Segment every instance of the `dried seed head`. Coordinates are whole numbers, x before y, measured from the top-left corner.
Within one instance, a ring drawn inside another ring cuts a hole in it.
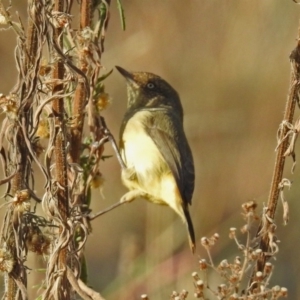
[[[47,236],[43,234],[40,230],[35,230],[33,231],[28,233],[27,237],[26,238],[26,245],[28,250],[32,252],[36,253],[40,255],[48,255],[49,253],[49,248],[51,243],[51,239]]]
[[[45,120],[40,120],[40,122],[39,122],[37,130],[36,135],[37,136],[41,138],[48,139],[50,135],[48,122]]]
[[[30,197],[31,199],[30,193],[28,189],[23,189],[25,190],[20,190],[16,191],[13,201],[16,202],[21,203],[19,202],[23,202],[29,200],[30,200]]]
[[[262,250],[260,249],[256,249],[256,250],[252,252],[250,257],[251,257],[252,260],[257,260],[260,256],[261,258]]]
[[[96,108],[98,112],[100,112],[107,108],[111,103],[111,98],[108,93],[103,92],[101,93],[100,93],[94,101],[95,105]]]
[[[201,245],[206,248],[210,246],[209,239],[206,237],[202,237],[201,240]]]
[[[262,281],[264,277],[263,278],[263,273],[259,271],[257,273],[256,271],[255,278],[256,280],[261,282]]]
[[[229,234],[229,238],[232,239],[236,238],[236,231],[237,229],[233,227],[231,229],[230,227]]]
[[[288,296],[288,292],[287,288],[283,287],[281,287],[279,295],[282,297],[287,297]]]
[[[51,65],[49,63],[45,58],[42,58],[41,61],[39,68],[39,75],[41,76],[45,76],[49,74],[52,69]]]
[[[30,211],[31,203],[30,204],[30,199],[31,197],[28,189],[23,189],[25,190],[20,190],[16,191],[15,195],[13,199],[13,203],[15,207],[19,212]]]
[[[247,213],[255,211],[256,207],[257,207],[257,203],[254,201],[249,201],[243,204],[242,205],[242,209],[243,209],[245,213]]]
[[[218,286],[218,293],[219,293],[223,296],[225,296],[227,293],[228,289],[226,285],[224,284],[222,284]]]
[[[220,236],[219,235],[218,233],[215,233],[212,237],[211,239],[215,242],[217,242],[218,241]]]
[[[241,266],[241,258],[238,256],[236,256],[234,262],[235,265],[240,266]]]
[[[243,234],[248,233],[250,228],[249,228],[248,224],[244,224],[246,225],[242,226],[240,230]]]
[[[2,272],[9,273],[12,271],[15,264],[15,262],[13,256],[7,249],[3,248],[1,248],[0,251],[0,271]]]
[[[175,300],[179,300],[180,299],[179,294],[177,291],[173,291],[171,295],[171,299]]]
[[[196,286],[199,291],[203,291],[204,287],[204,283],[203,280],[199,280],[196,282]]]
[[[208,266],[206,260],[205,259],[201,259],[200,261],[199,259],[199,264],[200,270],[206,270]]]
[[[235,293],[231,295],[230,294],[229,300],[234,300],[239,299],[239,295]]]
[[[71,15],[58,11],[52,11],[52,22],[55,28],[63,28],[68,27],[71,22]]]
[[[227,260],[225,259],[221,261],[218,267],[221,271],[222,270],[229,268],[229,264]]]
[[[277,286],[272,287],[272,293],[274,296],[278,296],[280,292],[281,289],[280,286],[276,285]]]
[[[182,292],[180,294],[180,299],[184,300],[185,299],[186,299],[188,295],[188,291],[184,290],[182,290]]]
[[[199,280],[199,277],[197,272],[193,272],[192,275],[193,279],[195,280]]]
[[[273,266],[272,263],[268,262],[266,262],[264,269],[264,273],[265,275],[269,275],[272,271],[273,270]]]
[[[1,108],[3,112],[5,112],[10,119],[16,119],[18,114],[18,104],[17,97],[15,94],[11,94],[7,96],[0,94],[0,108]]]
[[[229,281],[233,284],[236,284],[238,282],[239,278],[237,274],[234,274],[229,277]]]
[[[194,294],[194,297],[197,298],[203,298],[204,294],[203,296],[203,292],[197,292],[197,290]]]

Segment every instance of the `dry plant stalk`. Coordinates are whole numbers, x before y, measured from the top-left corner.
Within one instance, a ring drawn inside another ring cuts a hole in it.
[[[84,246],[91,228],[90,208],[91,188],[98,188],[103,182],[100,170],[100,162],[106,141],[100,111],[106,107],[110,98],[105,92],[103,82],[110,73],[100,74],[102,70],[101,59],[109,16],[110,0],[95,1],[82,0],[80,5],[70,0],[29,0],[28,5],[28,22],[26,31],[20,18],[15,20],[0,0],[0,25],[13,30],[17,37],[17,45],[15,57],[18,74],[18,81],[9,95],[0,94],[0,107],[4,115],[0,133],[0,157],[4,174],[0,179],[0,185],[6,185],[5,202],[2,206],[7,210],[2,224],[0,244],[0,270],[6,275],[4,299],[28,299],[26,262],[28,250],[44,257],[47,264],[44,281],[40,289],[40,299],[74,299],[76,293],[83,299],[102,299],[101,295],[87,286],[83,275],[86,271],[83,266],[84,256]],[[39,173],[43,174],[44,186],[42,193],[35,191],[35,181]],[[81,18],[77,29],[70,14],[72,8],[79,11]],[[36,211],[37,204],[43,209],[43,215],[38,215]]]
[[[290,187],[291,183],[288,179],[283,178],[283,174],[286,156],[291,155],[294,161],[294,167],[296,162],[294,149],[297,136],[299,132],[299,119],[292,125],[296,106],[299,102],[300,74],[300,26],[298,32],[298,41],[296,47],[292,52],[290,56],[291,64],[291,69],[290,86],[285,108],[284,117],[278,132],[278,143],[275,161],[275,165],[272,178],[271,187],[268,199],[267,205],[264,209],[263,213],[262,222],[258,234],[260,238],[260,245],[259,247],[263,253],[262,257],[258,260],[250,284],[254,284],[256,272],[262,272],[266,265],[267,260],[274,255],[274,241],[273,237],[276,226],[274,222],[274,218],[277,206],[279,196],[281,194],[284,212],[284,223],[288,223],[288,206],[283,197],[283,190],[285,186]]]

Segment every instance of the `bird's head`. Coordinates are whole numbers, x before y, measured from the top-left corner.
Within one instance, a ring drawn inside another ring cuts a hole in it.
[[[160,77],[154,74],[146,72],[129,72],[122,68],[116,65],[117,70],[124,76],[127,82],[128,100],[128,109],[133,110],[152,108],[152,109],[163,108],[172,109],[176,113],[183,114],[182,107],[178,93],[174,90],[170,84]]]

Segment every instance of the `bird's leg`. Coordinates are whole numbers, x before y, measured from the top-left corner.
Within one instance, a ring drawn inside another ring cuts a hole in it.
[[[90,221],[112,210],[123,204],[128,203],[129,203],[140,197],[147,198],[148,194],[140,190],[132,190],[123,195],[122,197],[119,202],[118,202],[99,212],[93,215],[90,215],[88,218]]]

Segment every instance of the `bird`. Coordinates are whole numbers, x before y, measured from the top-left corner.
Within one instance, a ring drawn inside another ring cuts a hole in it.
[[[127,86],[127,109],[120,128],[119,145],[120,154],[126,167],[122,169],[121,178],[123,183],[129,190],[119,201],[123,203],[131,202],[137,198],[143,198],[153,203],[169,206],[177,213],[186,225],[188,234],[190,247],[193,253],[195,252],[195,232],[189,210],[194,190],[195,176],[193,157],[183,127],[183,108],[178,94],[172,86],[159,76],[148,72],[129,72],[117,65],[116,68],[126,80]]]

